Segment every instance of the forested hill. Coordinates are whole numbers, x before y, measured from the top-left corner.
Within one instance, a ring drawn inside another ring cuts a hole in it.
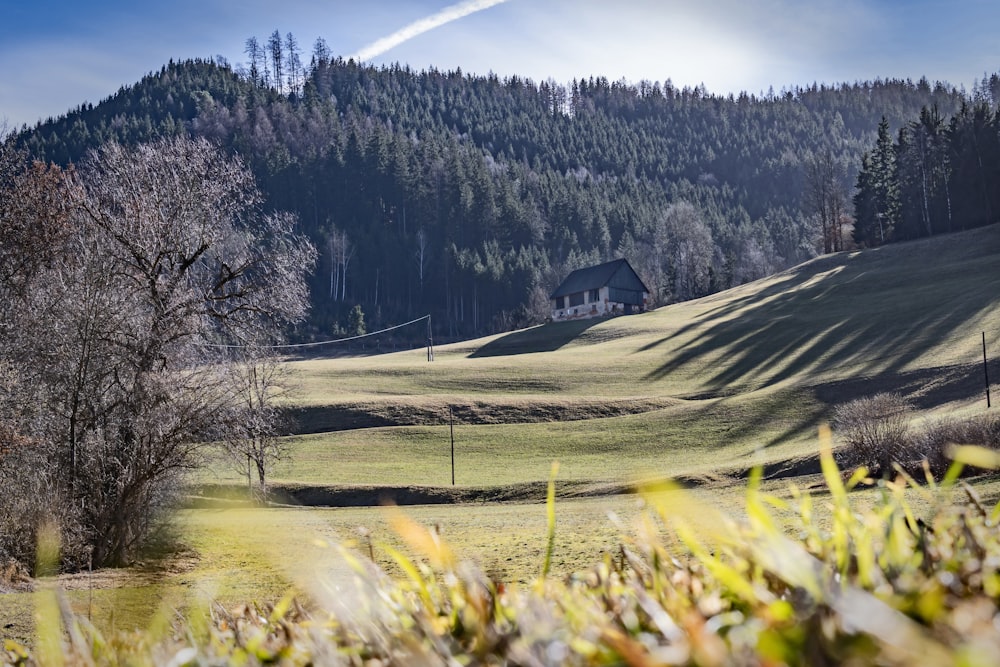
[[[891,79],[831,87],[815,86],[762,95],[715,96],[701,88],[677,89],[668,82],[631,84],[590,77],[566,85],[402,68],[371,68],[332,58],[318,42],[310,67],[243,71],[207,61],[174,62],[95,106],[89,104],[20,133],[19,141],[37,157],[61,163],[79,161],[88,149],[113,138],[128,144],[178,132],[204,136],[240,154],[250,163],[271,207],[294,211],[321,252],[313,279],[313,321],[295,334],[299,339],[326,338],[347,326],[349,311],[360,305],[369,330],[432,313],[437,336],[471,336],[538,321],[547,313],[547,296],[565,273],[584,264],[624,256],[638,269],[660,303],[694,297],[751,280],[801,261],[823,250],[819,220],[805,194],[816,165],[823,164],[847,203],[864,153],[874,145],[882,115],[894,132],[930,105],[946,116],[956,113],[967,96],[951,87]]]

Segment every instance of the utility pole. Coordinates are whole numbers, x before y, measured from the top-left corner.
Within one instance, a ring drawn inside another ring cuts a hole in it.
[[[450,428],[451,450],[451,478],[452,486],[455,486],[455,470],[454,447],[453,411],[452,406],[449,404],[449,420]]]
[[[986,348],[985,330],[982,333],[983,356],[984,364],[984,371],[986,390],[987,408],[991,408],[990,391],[990,382],[988,372],[988,368]]]
[[[432,324],[431,315],[427,315],[427,361],[431,363],[434,359],[434,356],[432,334]]]

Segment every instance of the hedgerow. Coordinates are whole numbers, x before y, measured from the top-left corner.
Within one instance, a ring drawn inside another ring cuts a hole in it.
[[[1000,507],[986,508],[974,489],[958,479],[963,462],[997,469],[1000,456],[978,447],[955,449],[957,462],[942,480],[918,483],[903,472],[894,480],[871,481],[862,467],[845,482],[833,459],[828,432],[822,437],[821,460],[826,488],[815,496],[791,486],[790,501],[761,492],[759,471],[748,482],[745,516],[737,520],[719,515],[677,488],[648,488],[643,494],[650,512],[638,535],[586,571],[560,580],[543,573],[531,587],[507,587],[486,577],[476,566],[457,557],[439,535],[396,513],[391,521],[418,559],[383,545],[405,575],[394,580],[348,545],[328,545],[334,563],[347,564],[348,575],[316,577],[307,589],[309,604],[302,606],[291,596],[273,605],[248,605],[232,611],[219,608],[143,633],[105,637],[52,596],[33,655],[8,641],[4,658],[14,664],[325,665],[783,665],[879,664],[988,665],[1000,662],[1000,594]],[[921,494],[930,508],[918,516],[907,494]],[[873,484],[875,497],[850,493],[860,483]],[[550,532],[557,508],[549,494]]]

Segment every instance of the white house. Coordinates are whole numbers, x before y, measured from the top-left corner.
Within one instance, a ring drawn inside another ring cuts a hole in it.
[[[625,258],[574,271],[568,275],[550,297],[552,301],[552,321],[560,321],[618,314],[630,314],[645,311],[650,292]]]

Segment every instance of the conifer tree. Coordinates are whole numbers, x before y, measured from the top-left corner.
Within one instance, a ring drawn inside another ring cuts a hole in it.
[[[973,105],[964,104],[950,123],[948,132],[949,156],[952,165],[950,182],[955,194],[955,225],[959,230],[993,222],[1000,211],[1000,188],[997,184],[1000,179],[1000,123],[985,102]]]
[[[267,47],[271,57],[271,65],[273,69],[273,82],[276,89],[280,92],[283,86],[285,66],[283,48],[283,42],[280,32],[276,29],[271,35],[268,40]]]
[[[884,244],[890,237],[899,217],[899,187],[895,152],[889,129],[888,120],[883,115],[878,128],[878,137],[874,150],[864,155],[857,182],[857,193],[854,198],[855,216],[854,239],[857,244],[869,247]]]

